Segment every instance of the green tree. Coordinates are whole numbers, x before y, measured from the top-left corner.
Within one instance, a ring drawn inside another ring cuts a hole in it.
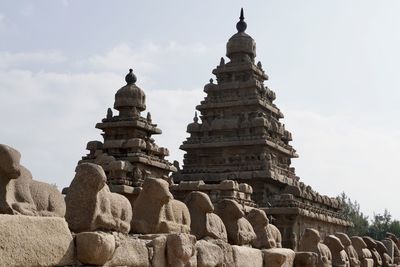
[[[354,226],[350,228],[349,229],[347,233],[350,237],[355,235],[359,236],[363,236],[368,234],[369,228],[368,216],[366,216],[361,212],[359,203],[356,201],[353,202],[347,195],[343,192],[336,198],[343,203],[343,209],[341,213],[344,218],[352,222]]]
[[[400,233],[400,222],[397,220],[392,220],[392,216],[387,209],[385,209],[383,214],[374,214],[374,217],[368,230],[368,235],[377,240],[381,240],[385,237],[387,232],[388,232],[392,233],[399,237]]]

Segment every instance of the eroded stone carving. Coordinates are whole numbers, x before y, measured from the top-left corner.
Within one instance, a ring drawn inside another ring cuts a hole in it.
[[[316,253],[318,255],[318,259],[317,266],[320,267],[328,267],[332,266],[332,257],[331,253],[329,249],[326,245],[321,243],[321,239],[318,231],[314,229],[310,228],[308,228],[304,231],[303,235],[300,240],[300,246],[299,250],[301,251],[312,252]]]
[[[30,171],[20,164],[21,154],[15,149],[6,145],[0,144],[0,213],[5,214],[17,214],[35,216],[49,216],[64,217],[65,213],[65,203],[63,197],[56,187],[43,182],[33,180]]]
[[[374,262],[374,267],[377,267],[382,266],[382,259],[376,248],[377,248],[377,244],[375,241],[375,240],[368,236],[365,236],[361,239],[363,239],[368,248],[372,254],[372,258]]]
[[[102,230],[109,230],[128,233],[130,229],[130,224],[132,217],[132,209],[129,200],[122,195],[115,193],[111,193],[106,182],[106,176],[101,166],[90,163],[82,163],[76,167],[76,174],[70,186],[65,199],[67,206],[66,216],[65,216],[71,230],[75,232]]]
[[[350,267],[350,263],[349,258],[347,254],[344,249],[345,248],[339,238],[333,235],[328,235],[324,240],[324,244],[326,244],[330,250],[332,255],[332,266],[337,267]]]
[[[227,234],[225,226],[221,219],[218,215],[214,213],[214,206],[211,201],[208,195],[202,192],[194,191],[189,194],[186,199],[185,202],[189,210],[191,218],[191,233],[195,235],[197,239],[210,238],[221,239],[227,242]]]
[[[361,263],[358,256],[357,252],[353,246],[351,241],[347,234],[340,232],[338,232],[334,235],[338,237],[343,245],[346,252],[349,258],[350,266],[351,267],[359,267]]]
[[[146,178],[143,184],[143,188],[136,201],[133,208],[132,232],[144,234],[155,233],[189,233],[191,221],[189,211],[185,204],[177,200],[175,200],[169,190],[169,186],[168,182],[162,179],[150,178]]]
[[[228,239],[229,243],[233,245],[249,245],[257,237],[249,221],[244,217],[244,213],[238,203],[233,200],[227,199],[223,199],[218,205],[217,213],[221,218],[225,226],[227,231]]]
[[[357,252],[359,259],[361,263],[360,267],[371,267],[374,265],[374,261],[372,258],[372,254],[370,250],[368,249],[366,244],[362,238],[357,236],[354,236],[350,238],[352,243],[354,247]]]
[[[264,211],[259,209],[251,209],[249,213],[246,215],[246,219],[250,222],[254,230],[256,237],[251,243],[253,247],[258,248],[282,248],[282,243],[281,245],[282,240],[281,233],[277,227],[269,223],[269,220],[266,215]]]
[[[395,263],[394,265],[393,258],[388,254],[388,250],[382,241],[375,241],[377,245],[376,249],[381,257],[382,261],[382,266],[385,267],[395,267],[396,265]]]

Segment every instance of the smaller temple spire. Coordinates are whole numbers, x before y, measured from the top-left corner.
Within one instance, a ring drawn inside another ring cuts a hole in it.
[[[125,80],[129,86],[129,84],[134,84],[137,80],[137,79],[132,69],[129,69],[129,73],[126,75]]]
[[[240,17],[239,16],[240,21],[236,24],[236,27],[239,33],[244,32],[246,30],[247,26],[246,22],[244,20],[244,13],[243,8],[241,8]]]

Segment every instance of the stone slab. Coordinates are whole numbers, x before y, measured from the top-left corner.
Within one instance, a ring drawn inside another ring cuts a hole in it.
[[[62,266],[75,264],[74,245],[73,238],[68,228],[68,226],[64,218],[52,217],[35,217],[20,215],[0,215],[0,260],[1,266]]]
[[[117,247],[115,251],[111,260],[107,262],[104,266],[119,266],[142,267],[151,267],[149,256],[149,252],[147,247],[148,241],[136,238],[120,233],[114,233],[116,239]]]

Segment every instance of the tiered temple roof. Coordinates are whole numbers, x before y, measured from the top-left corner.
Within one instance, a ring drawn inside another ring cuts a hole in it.
[[[212,72],[216,77],[216,83],[211,78],[209,83],[204,86],[205,98],[196,108],[201,114],[196,113],[193,122],[188,125],[187,131],[190,135],[180,148],[186,152],[183,162],[183,166],[173,177],[175,182],[202,180],[206,183],[218,183],[228,179],[251,185],[253,189],[252,198],[259,207],[266,209],[277,217],[284,215],[280,220],[286,220],[292,215],[306,217],[311,220],[309,227],[316,221],[320,221],[346,228],[350,224],[340,216],[341,204],[334,198],[322,196],[300,181],[291,165],[291,159],[298,157],[296,151],[289,143],[292,139],[292,135],[281,122],[283,115],[280,109],[273,103],[276,97],[275,93],[264,84],[268,78],[260,62],[255,62],[256,52],[256,45],[254,39],[245,32],[247,27],[242,10],[239,21],[236,26],[238,32],[228,40],[226,56],[231,60],[227,63],[222,57],[219,64]],[[290,229],[286,239],[293,239],[293,225],[297,219],[290,219],[285,223]],[[329,230],[321,232],[330,232],[333,228],[328,225]],[[281,227],[281,231],[285,234],[286,230]]]
[[[145,178],[149,176],[159,178],[167,178],[171,171],[176,171],[176,169],[165,157],[169,155],[168,149],[156,145],[154,139],[150,137],[154,134],[161,134],[161,130],[152,121],[150,113],[149,112],[145,118],[140,115],[146,108],[146,98],[145,94],[136,84],[136,78],[131,68],[125,79],[127,84],[118,90],[115,96],[114,108],[119,111],[119,115],[114,115],[110,107],[105,118],[101,122],[96,124],[96,128],[101,129],[104,142],[96,141],[88,142],[87,149],[91,152],[82,158],[81,162],[91,162],[99,164],[103,167],[107,175],[108,182],[112,191],[127,194],[136,194]]]

